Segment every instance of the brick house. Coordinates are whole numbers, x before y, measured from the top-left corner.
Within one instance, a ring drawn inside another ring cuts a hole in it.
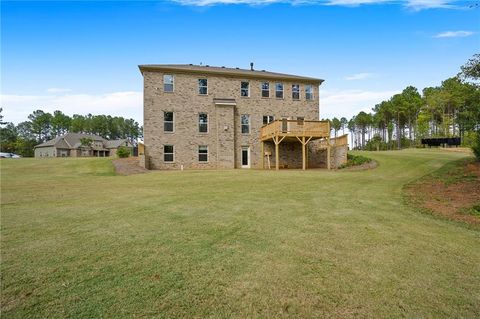
[[[108,140],[94,134],[72,133],[67,133],[35,146],[34,151],[35,157],[102,157],[115,156],[117,151],[120,146],[125,146],[131,148],[133,145],[126,139]],[[91,140],[91,145],[89,146],[81,145],[82,138],[87,138]]]
[[[319,87],[324,80],[309,77],[254,70],[252,63],[251,70],[246,69],[192,65],[139,65],[144,81],[144,126],[145,166],[151,169],[251,168],[280,167],[298,168],[330,166],[330,162],[325,160],[329,155],[335,157],[335,152],[331,152],[330,130],[328,122],[319,121]],[[333,161],[338,164],[344,160]],[[342,156],[346,158],[346,150]]]

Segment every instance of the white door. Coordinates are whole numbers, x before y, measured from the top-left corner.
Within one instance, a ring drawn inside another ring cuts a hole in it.
[[[250,148],[247,146],[242,146],[241,157],[241,167],[244,168],[250,168]]]

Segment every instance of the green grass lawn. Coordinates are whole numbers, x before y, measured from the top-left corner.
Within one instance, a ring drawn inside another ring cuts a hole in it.
[[[282,317],[343,318],[360,317],[379,318],[476,318],[480,317],[480,230],[421,213],[404,203],[401,186],[466,155],[438,150],[406,150],[402,151],[365,153],[380,163],[376,169],[361,171],[291,170],[279,171],[242,170],[220,171],[173,171],[127,176],[115,176],[109,159],[26,159],[1,161],[1,300],[2,318],[51,318],[146,317],[175,318]]]

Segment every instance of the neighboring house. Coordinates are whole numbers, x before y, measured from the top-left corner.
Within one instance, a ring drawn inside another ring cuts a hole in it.
[[[117,151],[120,146],[132,147],[132,145],[127,139],[107,140],[99,136],[91,134],[75,133],[68,133],[43,143],[35,146],[35,157],[100,157],[115,156]],[[82,138],[86,138],[91,140],[91,145],[82,145]]]
[[[287,167],[291,168],[330,167],[330,161],[326,161],[327,157],[342,157],[332,162],[335,167],[346,159],[346,145],[342,147],[342,152],[331,151],[334,143],[330,141],[330,131],[329,122],[319,120],[319,87],[324,80],[315,78],[253,70],[253,63],[250,70],[244,69],[193,65],[139,65],[140,70],[144,78],[144,123],[145,167],[153,169],[207,168],[244,168]]]

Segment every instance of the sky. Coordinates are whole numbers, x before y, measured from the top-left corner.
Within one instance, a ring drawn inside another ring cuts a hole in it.
[[[480,1],[428,0],[185,0],[159,1],[17,1],[0,2],[1,20],[1,74],[0,105],[3,109],[4,120],[17,123],[27,120],[28,115],[37,109],[52,112],[58,109],[67,114],[104,114],[133,118],[143,125],[143,81],[138,64],[208,64],[214,66],[249,68],[249,63],[254,61],[256,69],[307,76],[324,79],[320,89],[320,118],[350,117],[361,111],[369,111],[378,103],[412,85],[421,90],[425,87],[440,85],[442,80],[456,75],[463,64],[476,53],[480,53]]]

